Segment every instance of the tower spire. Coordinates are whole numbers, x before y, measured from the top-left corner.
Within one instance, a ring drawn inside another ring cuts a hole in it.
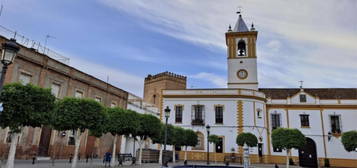
[[[238,15],[238,19],[233,30],[235,32],[248,32],[249,30],[242,17],[241,12],[241,7],[237,7],[239,8],[237,12],[236,12]]]

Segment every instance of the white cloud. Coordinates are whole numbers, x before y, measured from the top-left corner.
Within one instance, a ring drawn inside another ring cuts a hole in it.
[[[267,47],[271,49],[272,51],[276,52],[280,50],[281,46],[281,42],[277,40],[272,40],[267,43]]]
[[[112,68],[105,65],[103,65],[96,63],[90,62],[86,60],[84,60],[78,57],[71,56],[67,54],[66,56],[70,56],[70,66],[72,66],[84,72],[104,81],[107,81],[107,77],[109,77],[109,83],[119,88],[132,93],[136,95],[143,95],[144,77],[137,76],[120,70],[116,68]]]
[[[212,83],[213,85],[219,88],[223,88],[226,87],[226,78],[225,78],[221,76],[216,75],[216,74],[204,72],[200,72],[200,73],[188,76],[190,77],[188,78],[200,79],[200,80]]]
[[[234,25],[237,16],[233,13],[238,6],[243,6],[243,17],[248,25],[253,21],[259,33],[259,40],[266,41],[258,47],[258,56],[260,65],[259,74],[261,86],[266,87],[293,87],[298,86],[298,81],[303,79],[312,86],[329,87],[346,87],[355,84],[355,74],[357,74],[356,58],[357,46],[357,11],[357,1],[335,1],[331,0],[301,1],[271,0],[272,1],[244,0],[237,1],[233,0],[218,1],[212,0],[182,0],[174,1],[152,0],[148,4],[146,0],[127,1],[123,0],[101,0],[104,4],[137,17],[144,20],[143,25],[151,29],[170,36],[196,44],[203,45],[209,49],[213,48],[225,50],[225,39],[224,34],[229,24]],[[193,76],[202,78],[216,75],[203,73]],[[223,87],[223,79],[215,78],[215,84]],[[326,79],[339,80],[339,82],[326,82]],[[212,64],[213,68],[220,64]],[[290,51],[282,52],[283,48]],[[348,78],[343,78],[347,74]]]

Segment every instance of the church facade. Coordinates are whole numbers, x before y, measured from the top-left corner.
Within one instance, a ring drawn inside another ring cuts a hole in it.
[[[244,132],[251,132],[257,136],[259,145],[250,150],[252,163],[285,163],[286,151],[273,148],[271,141],[271,131],[279,127],[290,128],[298,128],[307,138],[307,143],[302,149],[292,150],[291,157],[296,164],[314,167],[319,165],[323,166],[327,158],[331,166],[344,167],[357,167],[357,152],[346,152],[341,142],[341,133],[357,129],[357,123],[353,120],[357,119],[357,89],[343,88],[258,88],[256,42],[258,34],[253,25],[249,29],[240,14],[233,29],[231,28],[225,33],[227,49],[228,88],[212,89],[167,88],[156,94],[147,94],[143,97],[160,98],[159,108],[161,113],[160,118],[164,121],[163,110],[168,106],[171,110],[169,124],[191,129],[197,132],[199,139],[199,144],[189,149],[188,159],[206,161],[207,144],[211,152],[216,152],[210,155],[210,160],[224,161],[227,156],[235,155],[242,156],[243,150],[236,145],[236,136]],[[207,143],[207,136],[206,125],[211,125],[210,134],[219,135],[221,142],[215,145]],[[173,78],[178,75],[168,73],[166,76]],[[184,154],[180,152],[181,159]],[[155,81],[150,83],[155,86]]]

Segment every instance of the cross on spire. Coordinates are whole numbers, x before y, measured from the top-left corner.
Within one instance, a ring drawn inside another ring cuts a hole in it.
[[[301,80],[299,81],[300,85],[300,88],[303,88],[303,82],[305,82]]]
[[[237,7],[238,9],[236,13],[240,15],[242,10],[242,7],[240,6]]]

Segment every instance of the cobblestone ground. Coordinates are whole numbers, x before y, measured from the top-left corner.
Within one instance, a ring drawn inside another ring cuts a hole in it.
[[[68,160],[56,160],[54,164],[50,161],[40,161],[34,164],[33,165],[31,160],[19,160],[15,161],[15,168],[70,168],[72,163],[68,163]],[[87,163],[82,160],[78,162],[77,167],[78,168],[103,168],[105,167],[102,161],[103,160],[96,160],[90,161]],[[129,162],[125,162],[123,166],[119,166],[117,165],[113,167],[134,168],[159,168],[162,166],[156,163],[144,163],[141,165],[132,165],[131,166]],[[252,167],[259,168],[274,168],[274,165],[252,165]],[[189,162],[189,164],[204,165],[206,164],[202,162]],[[183,165],[183,163],[182,162],[178,162],[175,164],[169,164],[169,168],[170,167],[177,165]],[[5,162],[3,161],[0,167],[0,168],[4,168],[5,166]],[[279,165],[279,168],[283,168],[286,166],[282,165]],[[297,166],[291,166],[291,168],[297,168]],[[217,163],[217,165],[223,165],[221,162],[221,164]],[[241,166],[239,165],[231,165],[234,166]],[[213,162],[212,165],[214,165]]]

